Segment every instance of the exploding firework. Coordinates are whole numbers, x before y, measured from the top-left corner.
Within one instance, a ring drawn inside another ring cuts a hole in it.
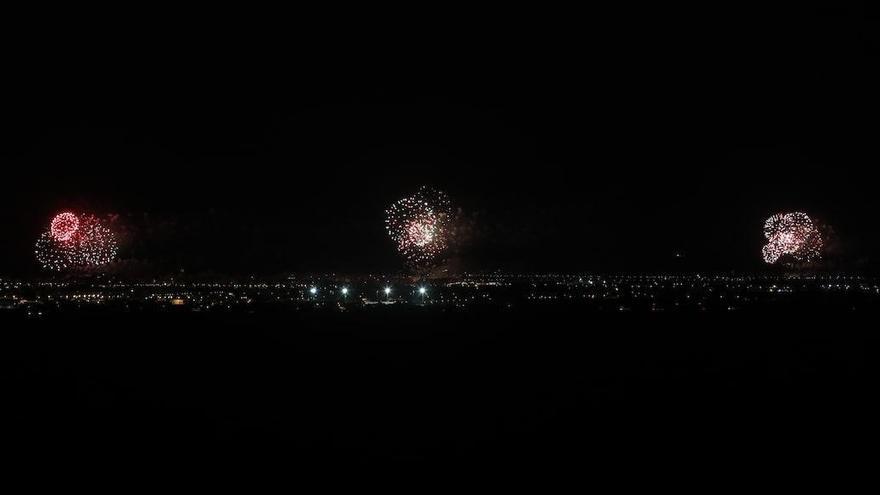
[[[52,220],[50,230],[51,236],[58,241],[68,241],[75,234],[79,227],[79,219],[75,214],[68,212],[57,214]]]
[[[389,235],[396,244],[399,252],[412,265],[426,265],[435,261],[446,252],[448,248],[453,220],[453,213],[451,202],[445,193],[424,187],[415,194],[397,201],[386,212],[386,227]]]
[[[87,270],[97,268],[112,262],[115,258],[118,250],[118,243],[115,235],[102,221],[91,215],[78,215],[68,212],[57,215],[53,220],[49,230],[41,235],[35,245],[35,255],[37,260],[46,270],[60,271]]]
[[[822,236],[818,228],[807,214],[800,212],[773,215],[766,222],[764,228],[764,234],[768,241],[762,251],[764,261],[769,264],[784,263],[807,263],[816,261],[821,257],[823,246]]]

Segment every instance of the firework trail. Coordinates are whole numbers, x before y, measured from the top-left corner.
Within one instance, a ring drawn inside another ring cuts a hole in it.
[[[54,216],[49,229],[39,237],[35,246],[35,255],[38,262],[44,269],[54,271],[67,271],[95,269],[110,263],[115,260],[118,250],[118,242],[112,230],[96,217],[91,215],[78,215],[68,211]]]
[[[417,266],[429,265],[439,259],[448,250],[453,222],[453,211],[451,202],[445,193],[425,187],[422,187],[416,194],[399,200],[386,210],[386,230],[397,246],[398,250],[408,263]]]
[[[769,264],[786,263],[807,263],[820,260],[824,244],[821,233],[813,221],[806,213],[795,212],[793,213],[775,214],[765,221],[764,234],[768,242],[763,248],[762,252],[764,261]]]

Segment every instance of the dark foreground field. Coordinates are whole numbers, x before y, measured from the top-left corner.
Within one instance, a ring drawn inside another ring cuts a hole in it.
[[[151,315],[81,314],[36,321],[6,316],[0,329],[0,372],[4,449],[35,461],[145,456],[161,459],[264,457],[298,466],[358,463],[453,463],[460,466],[585,466],[670,464],[685,470],[730,466],[776,466],[785,459],[809,463],[847,456],[877,443],[879,365],[875,314],[811,312],[806,308],[771,313],[613,314],[561,309],[453,313],[415,308],[409,310],[258,315],[155,314]]]

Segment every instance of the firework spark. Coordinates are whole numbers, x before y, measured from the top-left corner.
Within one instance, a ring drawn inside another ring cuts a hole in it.
[[[35,255],[37,260],[44,269],[55,271],[89,270],[111,263],[117,255],[118,245],[115,233],[96,217],[91,215],[77,215],[66,211],[54,217],[49,230],[41,235],[35,244]]]
[[[410,263],[416,265],[424,265],[432,263],[445,253],[449,245],[449,239],[453,218],[451,202],[445,193],[424,187],[415,194],[399,200],[386,210],[386,228],[389,235],[396,244],[399,252]]]
[[[816,261],[821,257],[823,246],[822,235],[807,213],[795,212],[793,213],[775,214],[765,222],[764,234],[768,241],[762,251],[764,261],[769,264],[775,264],[780,262],[795,263],[806,263]]]

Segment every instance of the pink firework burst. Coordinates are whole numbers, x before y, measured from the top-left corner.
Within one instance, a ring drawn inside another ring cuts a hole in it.
[[[799,212],[772,215],[765,223],[764,234],[768,242],[762,249],[763,260],[768,264],[787,263],[806,263],[816,261],[821,258],[823,243],[822,235],[812,220],[806,213]]]
[[[94,269],[111,263],[117,255],[118,247],[116,235],[104,222],[92,215],[78,215],[68,212],[55,216],[48,231],[42,234],[37,241],[35,248],[36,259],[45,269],[53,271],[66,271]]]
[[[53,238],[58,241],[63,242],[70,240],[79,228],[79,218],[74,214],[70,212],[64,212],[55,216],[51,223],[50,231]]]
[[[442,256],[448,248],[453,220],[453,212],[449,198],[445,193],[424,187],[415,194],[395,202],[386,212],[386,228],[391,239],[396,243],[398,250],[407,261],[415,265],[423,265],[432,263]]]

